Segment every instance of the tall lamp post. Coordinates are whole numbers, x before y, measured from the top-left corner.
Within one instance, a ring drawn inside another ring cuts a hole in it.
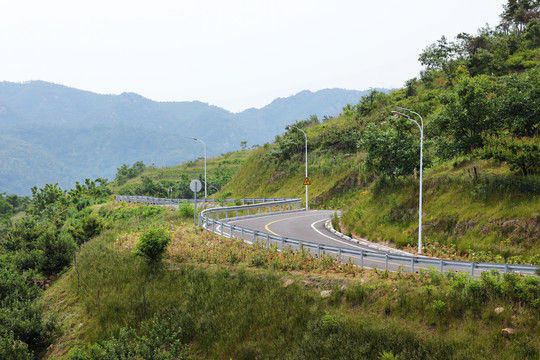
[[[288,126],[294,128],[295,128],[303,133],[305,137],[305,182],[307,182],[308,177],[307,150],[308,150],[307,143],[307,136],[305,132],[301,129],[296,126],[292,125]],[[305,188],[306,206],[306,211],[310,210],[309,209],[308,200],[308,186],[309,185],[305,184]]]
[[[404,117],[413,122],[419,127],[420,131],[420,173],[419,196],[419,219],[418,242],[418,253],[421,254],[422,252],[422,191],[423,187],[422,184],[423,162],[423,128],[424,126],[422,117],[417,113],[413,111],[406,108],[398,107],[396,108],[400,110],[409,112],[419,117],[420,119],[420,123],[413,119],[407,115],[397,111],[393,111],[391,112],[400,116]]]
[[[192,137],[188,137],[192,139],[192,140],[199,141],[203,144],[204,148],[204,157],[205,179],[204,183],[205,197],[205,201],[207,197],[207,171],[206,164],[207,160],[206,153],[206,146],[205,142],[198,138]]]

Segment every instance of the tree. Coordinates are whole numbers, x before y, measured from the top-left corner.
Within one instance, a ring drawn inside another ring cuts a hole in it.
[[[120,185],[124,184],[127,180],[135,177],[142,173],[145,170],[146,166],[142,161],[136,161],[130,168],[127,164],[123,164],[120,168],[117,168],[116,180]]]
[[[413,123],[409,123],[404,119],[397,119],[391,118],[388,123],[379,125],[369,124],[363,134],[362,139],[358,145],[367,152],[365,160],[366,166],[375,172],[393,177],[413,174],[414,167],[418,168],[420,159],[419,154],[419,139],[417,135],[412,133]]]
[[[59,216],[61,219],[65,217],[65,213],[70,201],[62,189],[57,184],[47,184],[42,188],[38,188],[35,186],[31,188],[32,194],[31,207],[27,212],[33,215],[40,216],[44,215],[50,217]]]
[[[43,261],[41,264],[40,270],[47,275],[58,274],[64,267],[69,265],[77,248],[77,246],[71,235],[65,231],[58,232],[53,229],[47,229],[37,240],[37,248],[43,252]]]
[[[483,159],[494,159],[498,161],[507,162],[510,166],[510,170],[519,170],[526,176],[540,169],[540,137],[530,138],[525,137],[519,138],[509,136],[500,136],[486,135],[484,138],[485,144],[483,148],[477,152]]]
[[[448,41],[444,35],[441,39],[425,48],[420,55],[418,59],[422,65],[426,66],[428,71],[443,71],[449,79],[450,78],[457,64],[458,54],[458,49],[456,44]]]
[[[444,136],[449,136],[451,140],[449,144],[450,148],[446,149],[449,155],[454,155],[460,153],[469,153],[477,148],[481,148],[483,144],[482,133],[492,134],[496,133],[502,128],[502,122],[495,115],[495,104],[492,100],[496,93],[497,87],[496,83],[487,76],[483,75],[472,78],[466,78],[455,86],[454,90],[443,93],[441,97],[442,109],[433,117],[433,126]]]
[[[518,32],[523,32],[525,25],[532,19],[538,18],[540,11],[540,1],[536,0],[508,0],[507,4],[503,5],[504,9],[503,13],[501,14],[501,18],[504,23],[513,25],[514,29]]]
[[[372,89],[367,95],[363,96],[359,102],[356,106],[356,110],[360,116],[367,116],[371,114],[374,110],[380,107],[385,106],[388,99],[388,95],[382,92]]]
[[[151,264],[155,264],[160,262],[166,249],[169,244],[171,240],[171,236],[163,228],[153,228],[144,231],[139,241],[136,245],[135,255],[145,257]]]
[[[537,136],[540,130],[540,71],[534,70],[524,75],[519,75],[515,74],[505,78],[496,101],[497,116],[504,122],[506,128],[513,134],[517,136],[524,136],[528,137]]]

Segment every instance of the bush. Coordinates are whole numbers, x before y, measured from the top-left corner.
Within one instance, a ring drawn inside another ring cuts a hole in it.
[[[140,241],[136,244],[136,248],[135,255],[146,257],[145,258],[152,263],[160,261],[165,251],[171,240],[170,236],[164,229],[160,228],[155,228],[153,229],[149,229],[143,232]]]
[[[33,359],[28,349],[27,344],[21,341],[14,338],[13,332],[10,332],[2,336],[0,333],[0,359],[22,360]]]
[[[183,204],[179,205],[179,212],[182,218],[186,219],[189,218],[193,218],[194,214],[194,208],[191,204],[187,203],[185,204]]]
[[[87,347],[87,351],[80,349],[75,350],[70,356],[70,360],[111,359],[159,359],[163,360],[184,359],[190,358],[188,350],[185,344],[180,341],[183,335],[183,330],[180,325],[170,318],[160,318],[155,315],[153,322],[144,324],[142,328],[145,335],[139,336],[134,329],[121,329],[117,338],[113,336],[112,338],[104,342],[93,345]]]
[[[52,229],[48,229],[37,239],[37,248],[43,252],[43,262],[41,263],[40,270],[46,275],[58,274],[63,268],[69,265],[77,248],[77,246],[71,235],[66,232],[57,233]]]
[[[346,301],[354,305],[359,305],[363,303],[367,299],[369,295],[373,290],[373,288],[369,286],[364,285],[360,283],[356,283],[350,287],[346,289],[345,294]]]

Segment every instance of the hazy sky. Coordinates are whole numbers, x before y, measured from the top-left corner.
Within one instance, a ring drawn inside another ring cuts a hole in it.
[[[199,100],[236,112],[252,107],[262,107],[277,97],[286,97],[306,89],[314,91],[334,87],[362,90],[372,87],[402,87],[405,81],[418,75],[421,67],[417,59],[420,51],[444,35],[451,40],[460,32],[474,33],[488,22],[493,27],[498,24],[504,0],[308,0],[243,1],[239,0],[91,0],[0,0],[0,81],[21,82],[31,80],[42,80],[99,93],[114,94],[134,92],[156,101],[178,101]]]

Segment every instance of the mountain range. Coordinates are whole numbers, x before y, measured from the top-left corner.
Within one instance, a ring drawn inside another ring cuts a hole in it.
[[[314,115],[320,117],[338,115],[346,104],[356,104],[369,90],[326,89],[315,92],[306,90],[289,97],[276,99],[266,106],[259,109],[251,108],[237,114],[199,101],[169,102],[156,102],[134,93],[123,93],[119,95],[98,94],[42,81],[32,81],[23,83],[0,82],[0,125],[3,130],[0,136],[0,192],[28,195],[32,186],[40,187],[47,183],[59,183],[60,187],[71,188],[76,181],[98,177],[112,179],[121,165],[142,161],[147,165],[170,166],[203,156],[203,148],[201,143],[193,141],[190,137],[200,138],[206,143],[208,157],[238,149],[241,141],[248,141],[248,146],[259,145],[272,141],[275,136],[283,132],[285,126]]]

